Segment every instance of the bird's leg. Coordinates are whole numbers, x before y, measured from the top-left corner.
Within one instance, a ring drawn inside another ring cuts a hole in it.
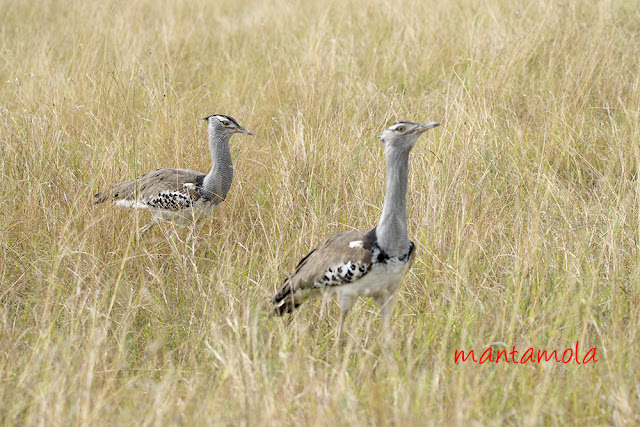
[[[338,341],[341,346],[346,342],[346,336],[344,330],[344,324],[346,316],[355,303],[357,298],[342,293],[338,295],[338,302],[340,309],[340,317],[338,331],[337,335]]]
[[[141,236],[142,235],[150,228],[154,225],[154,221],[150,222],[144,226],[140,228],[139,228],[138,232]]]
[[[387,331],[390,325],[390,321],[392,310],[394,300],[394,296],[390,296],[383,305],[381,309],[381,313],[382,317],[381,323],[382,327]]]
[[[192,242],[193,244],[197,240],[199,229],[199,222],[197,221],[196,220],[190,228],[190,231],[188,235],[187,240]]]
[[[189,240],[194,239],[194,241],[197,237],[199,229],[200,223],[201,215],[197,214],[197,210],[193,209],[192,208],[190,220],[191,219],[189,226],[190,231],[188,237]]]
[[[346,337],[344,331],[344,324],[347,312],[341,310],[340,315],[339,326],[337,334],[338,342],[340,346],[344,345],[346,341]]]
[[[395,294],[384,294],[376,298],[376,302],[381,308],[381,322],[382,332],[386,341],[388,341],[390,337],[390,322],[392,311],[393,304],[395,299]]]

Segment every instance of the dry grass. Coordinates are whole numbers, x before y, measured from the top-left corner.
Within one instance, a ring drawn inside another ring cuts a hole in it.
[[[640,302],[639,215],[640,14],[634,0],[606,1],[580,5],[562,1],[367,2],[238,2],[64,1],[18,2],[0,1],[0,171],[0,421],[4,424],[356,424],[615,424],[640,423]],[[367,229],[377,223],[384,192],[383,153],[376,135],[396,119],[441,121],[444,125],[422,137],[411,159],[409,227],[419,252],[416,263],[402,285],[393,318],[394,342],[386,353],[379,348],[379,310],[366,300],[358,304],[348,319],[349,341],[342,356],[334,351],[337,309],[310,303],[290,321],[267,318],[268,298],[297,260],[324,237],[349,228]],[[204,226],[197,244],[183,243],[185,232],[159,227],[141,237],[135,232],[150,216],[90,205],[91,195],[103,186],[160,166],[207,169],[206,129],[200,118],[212,113],[229,113],[256,135],[231,140],[237,175],[228,199]],[[516,348],[565,349],[579,340],[583,348],[597,347],[597,364],[454,364],[455,349]]]

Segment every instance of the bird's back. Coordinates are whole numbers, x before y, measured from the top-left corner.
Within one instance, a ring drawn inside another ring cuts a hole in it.
[[[181,200],[193,202],[203,196],[202,187],[205,175],[199,172],[188,169],[174,169],[164,168],[149,172],[137,179],[120,183],[98,193],[94,197],[94,205],[110,200],[115,203],[122,201],[121,205],[131,204],[150,205],[146,207],[161,207],[162,201]]]
[[[347,292],[356,296],[373,296],[397,284],[413,260],[413,242],[409,247],[406,255],[393,258],[384,253],[377,244],[376,229],[366,231],[349,231],[334,235],[321,244],[301,260],[292,274],[288,276],[272,300],[274,307],[274,313],[281,315],[292,311],[309,297],[322,291],[329,291],[338,293]],[[374,276],[367,280],[372,271]]]

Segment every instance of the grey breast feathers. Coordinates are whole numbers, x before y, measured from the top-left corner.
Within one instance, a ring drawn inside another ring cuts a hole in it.
[[[94,197],[94,205],[109,200],[116,202],[119,200],[135,202],[139,202],[150,207],[155,207],[176,210],[191,206],[193,202],[204,196],[202,186],[205,175],[199,172],[187,169],[169,169],[165,168],[150,172],[137,179],[120,183],[98,193]]]
[[[371,270],[375,243],[375,232],[369,231],[349,231],[332,236],[320,245],[301,260],[293,273],[286,278],[283,284],[271,301],[274,306],[274,314],[282,315],[292,311],[301,304],[313,291],[348,284],[358,280]]]

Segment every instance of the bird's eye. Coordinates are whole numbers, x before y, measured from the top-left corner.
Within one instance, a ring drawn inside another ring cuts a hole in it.
[[[396,129],[396,131],[400,132],[404,132],[406,128],[404,127],[406,126],[398,126]]]
[[[222,123],[224,126],[229,126],[230,122],[226,120],[223,120]]]

